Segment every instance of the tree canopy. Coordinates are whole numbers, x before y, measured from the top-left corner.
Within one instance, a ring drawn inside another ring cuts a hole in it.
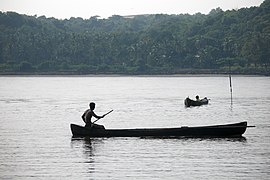
[[[266,0],[258,7],[244,8],[236,10],[224,11],[219,8],[213,10],[207,15],[198,13],[194,15],[183,14],[175,15],[158,14],[129,16],[112,16],[107,19],[100,19],[97,15],[88,19],[74,18],[62,20],[51,18],[22,15],[15,12],[0,12],[0,73],[55,73],[78,74],[94,74],[98,73],[113,74],[163,74],[207,72],[227,72],[229,68],[235,73],[258,73],[269,74],[270,52],[270,1]]]

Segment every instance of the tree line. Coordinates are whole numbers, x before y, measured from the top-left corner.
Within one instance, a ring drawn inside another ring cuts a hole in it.
[[[38,73],[91,74],[164,74],[187,73],[227,73],[230,69],[233,73],[262,74],[269,74],[270,52],[270,1],[266,0],[258,7],[253,7],[224,11],[220,8],[214,9],[207,15],[198,13],[193,15],[186,14],[172,15],[160,14],[129,16],[121,16],[115,15],[103,20],[97,16],[88,19],[74,18],[61,20],[52,18],[22,15],[15,12],[0,12],[0,73]]]

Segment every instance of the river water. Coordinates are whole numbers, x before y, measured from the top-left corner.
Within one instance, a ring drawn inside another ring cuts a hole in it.
[[[35,77],[1,76],[0,84],[0,179],[136,179],[261,179],[270,179],[270,78],[257,76],[233,76],[233,103],[230,99],[229,81],[227,76],[200,76],[142,77],[117,76],[113,77],[92,76],[71,76],[53,77],[39,76]],[[247,121],[249,125],[255,125],[255,128],[248,128],[242,138],[233,139],[167,138],[73,138],[70,129],[70,123],[82,125],[81,115],[88,107],[89,101],[94,101],[96,105],[96,114],[101,115],[112,109],[115,111],[98,122],[108,128],[140,128],[163,127],[196,126],[231,123],[243,121]],[[184,108],[184,99],[188,96],[193,99],[197,94],[211,99],[209,105],[198,107]]]

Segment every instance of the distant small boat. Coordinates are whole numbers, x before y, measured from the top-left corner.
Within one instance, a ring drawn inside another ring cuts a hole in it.
[[[188,97],[187,97],[184,102],[184,103],[186,107],[195,106],[199,106],[208,104],[209,100],[209,98],[208,100],[205,96],[205,98],[198,101],[195,101],[191,99]]]
[[[176,128],[166,128],[132,129],[108,129],[85,127],[79,125],[73,124],[70,125],[72,133],[74,137],[241,137],[246,130],[247,126],[247,122],[242,122],[238,123],[221,125],[206,126],[190,127],[185,126]]]

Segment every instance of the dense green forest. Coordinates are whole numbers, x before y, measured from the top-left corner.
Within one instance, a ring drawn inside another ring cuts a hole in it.
[[[265,74],[269,75],[270,55],[270,0],[266,0],[258,7],[244,8],[236,10],[224,11],[219,8],[213,10],[207,15],[198,13],[194,15],[182,14],[177,15],[155,14],[151,15],[121,16],[115,15],[103,20],[97,16],[88,19],[74,18],[62,20],[51,18],[22,15],[15,12],[0,12],[0,74],[19,74],[23,73],[36,74],[165,74],[188,73],[227,73],[230,69],[232,73],[251,74]]]

